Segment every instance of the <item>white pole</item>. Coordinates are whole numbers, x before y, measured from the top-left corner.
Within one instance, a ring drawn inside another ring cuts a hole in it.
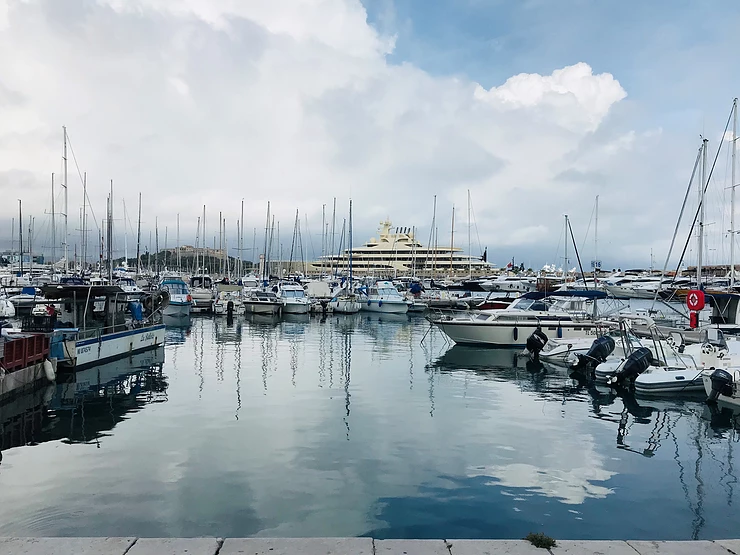
[[[705,211],[704,200],[704,190],[706,186],[706,177],[707,155],[708,139],[704,138],[702,145],[702,167],[701,184],[699,188],[699,198],[700,208],[698,246],[697,277],[697,287],[701,290],[701,280],[703,256],[703,232]]]
[[[52,246],[51,251],[52,273],[54,273],[53,269],[53,265],[55,261],[56,255],[56,234],[55,211],[55,201],[54,178],[54,172],[51,175],[51,190],[52,194],[51,213],[51,240]]]
[[[735,281],[735,258],[734,254],[735,238],[735,213],[736,161],[737,122],[737,97],[733,101],[733,120],[732,143],[732,155],[731,178],[731,219],[730,242],[730,288],[734,287]]]
[[[64,183],[63,185],[64,189],[64,230],[63,235],[64,243],[64,258],[65,262],[64,267],[64,273],[67,274],[68,268],[68,184],[67,151],[67,139],[66,126],[63,126],[63,161]]]

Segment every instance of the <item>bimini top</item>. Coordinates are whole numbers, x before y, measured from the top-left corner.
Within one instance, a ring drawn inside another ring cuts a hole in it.
[[[608,297],[607,292],[596,290],[567,290],[565,291],[559,291],[550,293],[537,291],[525,293],[520,297],[528,299],[539,300],[550,297],[574,297],[590,299],[603,299]]]
[[[90,298],[108,296],[113,296],[126,293],[118,286],[102,285],[98,286],[94,285],[50,285],[41,288],[45,298],[50,300],[65,299],[71,299],[75,298],[79,301],[84,300],[88,297]]]

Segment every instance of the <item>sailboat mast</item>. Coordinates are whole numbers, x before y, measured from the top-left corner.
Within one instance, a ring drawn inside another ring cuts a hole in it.
[[[64,273],[67,274],[68,268],[68,188],[67,139],[66,126],[63,126],[63,161],[64,183],[63,185],[64,189],[64,230],[63,234],[64,242],[64,258],[65,262],[64,267]]]
[[[568,256],[568,216],[567,213],[564,217],[565,224],[564,231],[564,262],[563,277],[567,282],[567,275],[569,263]]]
[[[86,209],[88,198],[87,200],[86,185],[86,172],[84,172],[83,177],[83,196],[82,219],[82,236],[81,240],[82,246],[82,253],[83,269],[87,264],[88,235],[87,228],[87,214]]]
[[[331,248],[329,252],[331,256],[330,261],[330,275],[334,275],[334,259],[333,257],[335,245],[335,234],[336,212],[336,196],[333,199],[332,223],[331,232]]]
[[[267,286],[266,277],[268,275],[267,268],[267,253],[269,236],[270,216],[270,203],[268,200],[267,207],[267,215],[265,229],[265,235],[263,255],[261,276],[263,281],[263,285]]]
[[[53,265],[55,261],[56,255],[56,234],[55,211],[55,199],[54,178],[54,174],[52,171],[51,176],[51,197],[52,195],[51,204],[51,250],[52,272],[53,274]]]
[[[126,208],[125,199],[123,199],[124,223],[123,221],[124,229],[124,262],[123,266],[128,270],[128,259],[127,238],[127,233],[128,229],[127,224],[128,220]]]
[[[206,257],[207,249],[206,221],[206,207],[204,204],[203,209],[202,224],[203,250],[202,255],[201,274],[203,275],[205,272]],[[201,281],[201,286],[204,286],[204,281]]]
[[[22,276],[23,270],[23,243],[22,232],[23,228],[22,219],[22,203],[21,199],[18,199],[19,205],[19,255],[20,273]]]
[[[109,266],[108,270],[109,278],[109,284],[112,284],[113,272],[113,244],[112,240],[113,224],[113,181],[111,178],[110,183],[110,189],[109,212],[108,218],[107,241],[108,249],[107,247]]]
[[[452,210],[451,236],[450,255],[450,276],[453,272],[453,262],[454,240],[454,233],[455,211],[455,207],[453,203]]]
[[[176,222],[176,253],[177,271],[180,272],[181,270],[181,262],[180,239],[180,215],[178,212]]]
[[[436,250],[431,252],[432,246],[436,244],[436,237],[435,233],[436,227],[436,211],[437,197],[438,196],[434,195],[433,202],[433,216],[432,223],[430,231],[430,236],[429,243],[427,247],[427,256],[432,252],[432,258],[431,262],[430,278],[434,278],[433,277],[435,271],[436,263],[436,259],[437,255]],[[428,259],[425,263],[425,265],[428,265]]]
[[[472,268],[471,245],[471,206],[470,191],[468,188],[467,193],[468,215],[468,248],[469,270],[469,276],[472,280]]]
[[[348,246],[349,252],[348,256],[349,272],[349,290],[352,291],[353,284],[352,279],[353,279],[352,262],[353,240],[352,205],[352,201],[350,198],[349,205],[349,221],[348,242]]]
[[[219,251],[223,251],[223,232],[222,234],[223,227],[222,212],[219,212]],[[219,265],[220,273],[223,274],[224,270],[223,258],[222,256]]]
[[[731,219],[730,242],[730,288],[734,287],[735,283],[735,258],[734,254],[735,240],[735,220],[736,168],[736,152],[737,130],[737,106],[738,98],[733,99],[733,120],[732,143],[731,182]]]
[[[595,285],[597,282],[597,270],[599,269],[600,265],[598,257],[598,217],[599,199],[599,195],[596,196],[595,215],[595,220],[594,243],[594,263],[593,265],[594,281]]]
[[[244,245],[244,199],[242,199],[241,206],[241,215],[239,233],[240,231],[239,252],[240,252],[239,259],[239,274],[237,277],[241,278],[244,274],[244,259],[243,255]]]
[[[139,193],[138,215],[137,234],[137,248],[136,252],[137,264],[137,277],[141,272],[140,248],[141,234],[141,193]]]
[[[704,199],[704,192],[706,185],[706,177],[707,155],[708,139],[704,138],[702,142],[702,163],[701,184],[699,188],[699,194],[700,212],[698,228],[699,233],[698,238],[697,281],[697,286],[700,290],[702,286],[701,278],[702,272],[703,254],[704,218],[705,214]]]

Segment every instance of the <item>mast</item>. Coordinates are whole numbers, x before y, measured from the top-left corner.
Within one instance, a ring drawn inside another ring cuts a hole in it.
[[[471,206],[470,191],[468,188],[467,193],[468,215],[468,247],[469,269],[469,276],[472,280],[472,268],[471,245]]]
[[[349,220],[348,243],[349,253],[348,257],[349,271],[349,291],[351,292],[353,288],[353,282],[352,253],[353,249],[352,220],[352,198],[349,201]]]
[[[159,267],[160,269],[159,260],[159,254],[158,231],[158,217],[155,217],[155,272],[157,276],[160,274]]]
[[[425,261],[425,266],[429,265],[428,257],[431,251],[433,245],[436,241],[435,237],[436,221],[436,195],[434,195],[433,202],[433,217],[431,226],[430,231],[430,235],[428,244],[427,249],[427,258]],[[435,268],[436,256],[436,250],[432,255],[430,274],[430,278],[432,278],[434,273]]]
[[[223,231],[222,222],[222,212],[219,212],[219,250],[222,251],[223,249],[223,236],[222,229]],[[225,273],[224,272],[223,263],[223,259],[222,256],[219,262],[219,269],[221,274]]]
[[[320,273],[323,278],[323,273],[325,259],[324,258],[325,253],[326,231],[326,221],[325,212],[326,206],[324,203],[322,206],[322,235],[321,252],[321,256]]]
[[[450,276],[453,272],[453,263],[454,241],[454,233],[455,211],[455,207],[453,203],[452,210],[452,215],[451,234],[450,257]]]
[[[87,250],[88,246],[87,229],[87,216],[86,207],[88,199],[87,200],[86,185],[86,171],[83,174],[83,198],[82,221],[82,236],[81,240],[82,244],[82,251],[83,267],[87,265]]]
[[[165,230],[164,249],[164,269],[167,270],[168,266],[167,267],[168,257],[168,226],[165,226]]]
[[[333,256],[335,245],[335,233],[336,211],[336,196],[333,199],[332,223],[331,232],[331,248],[329,252],[331,256],[330,261],[330,275],[334,275],[334,260]]]
[[[564,241],[564,263],[563,276],[566,282],[567,280],[567,275],[569,263],[568,258],[568,216],[567,213],[564,217],[565,222]]]
[[[205,274],[205,270],[207,247],[206,222],[206,207],[204,203],[203,210],[202,222],[203,238],[203,246],[202,267],[201,274],[203,275]],[[201,285],[203,286],[204,281],[201,281]]]
[[[700,290],[702,287],[701,279],[703,256],[703,235],[705,210],[704,201],[704,191],[707,185],[706,180],[707,155],[708,139],[704,138],[702,142],[702,162],[701,185],[699,188],[699,201],[700,205],[698,245],[697,278],[697,286]]]
[[[735,240],[735,198],[736,176],[736,152],[737,130],[737,106],[738,98],[733,99],[733,120],[732,143],[731,182],[731,219],[730,242],[730,288],[734,287],[735,283],[735,258],[734,254]]]
[[[109,212],[108,221],[107,238],[109,269],[109,284],[112,284],[113,270],[113,244],[112,240],[113,222],[113,181],[111,178],[110,183]]]
[[[594,245],[594,283],[596,286],[597,280],[597,270],[599,269],[600,265],[598,257],[598,217],[599,199],[599,195],[596,195],[595,218]],[[584,278],[585,281],[585,275]]]
[[[22,233],[23,229],[22,218],[22,203],[21,199],[18,199],[19,205],[19,262],[20,266],[19,270],[21,275],[23,272],[23,244]]]
[[[52,272],[53,274],[53,266],[56,256],[56,236],[55,213],[55,201],[54,178],[54,174],[52,171],[51,176],[51,192],[52,196],[51,205],[51,250]]]
[[[267,216],[265,228],[265,235],[263,257],[262,266],[262,277],[264,287],[267,285],[266,276],[268,275],[267,268],[267,253],[269,236],[270,214],[270,203],[268,200],[267,207]]]
[[[67,150],[67,137],[66,126],[63,126],[63,151],[64,193],[64,229],[63,233],[64,245],[64,274],[66,275],[68,271],[68,183]]]
[[[242,199],[241,204],[240,234],[239,250],[240,254],[239,263],[239,278],[243,277],[244,273],[244,260],[243,256],[244,244],[244,199]]]
[[[127,221],[128,221],[126,208],[125,199],[122,199],[123,204],[124,218],[123,227],[124,225],[124,262],[123,267],[128,271],[128,259],[127,238],[127,230],[128,232]]]
[[[178,213],[176,222],[176,251],[177,271],[180,272],[181,270],[181,262],[180,239],[180,214]]]
[[[29,273],[32,274],[33,272],[33,217],[29,216],[28,241],[29,263],[30,268],[29,269]]]
[[[193,272],[194,275],[197,275],[199,266],[198,262],[199,258],[200,236],[201,220],[200,215],[197,219],[196,235],[195,242],[195,253]]]
[[[139,193],[138,215],[137,236],[137,247],[136,251],[137,265],[137,276],[141,274],[140,244],[141,238],[141,193]]]

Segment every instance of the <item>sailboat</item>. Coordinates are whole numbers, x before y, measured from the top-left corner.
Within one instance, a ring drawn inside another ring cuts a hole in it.
[[[360,311],[361,305],[354,291],[353,284],[352,257],[353,244],[352,243],[352,201],[350,198],[349,205],[348,242],[349,243],[348,254],[348,279],[345,286],[341,289],[339,293],[332,298],[328,305],[333,312],[343,314],[354,314]]]

